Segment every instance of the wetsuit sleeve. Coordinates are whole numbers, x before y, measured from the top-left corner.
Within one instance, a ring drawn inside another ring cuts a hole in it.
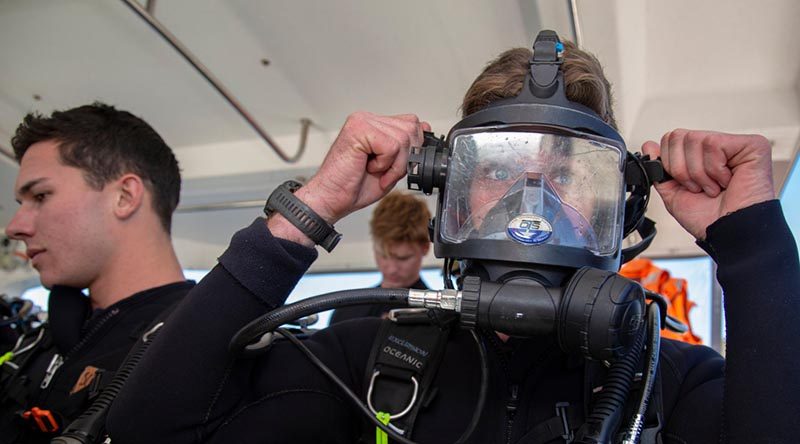
[[[800,367],[800,303],[797,295],[800,288],[800,265],[795,240],[784,218],[779,201],[775,200],[752,206],[723,217],[708,228],[706,242],[700,244],[718,264],[717,278],[723,289],[727,331],[725,372],[722,415],[722,443],[795,443],[800,439],[800,427],[797,420],[800,415],[800,380],[795,373]]]
[[[168,442],[173,443],[206,442],[210,430],[251,398],[246,378],[259,370],[256,360],[237,360],[228,354],[227,345],[234,333],[252,319],[283,303],[291,290],[316,257],[316,250],[272,237],[262,220],[258,219],[251,226],[235,234],[228,249],[220,258],[219,263],[183,300],[168,320],[113,405],[106,425],[115,443]],[[229,382],[234,372],[239,379]]]

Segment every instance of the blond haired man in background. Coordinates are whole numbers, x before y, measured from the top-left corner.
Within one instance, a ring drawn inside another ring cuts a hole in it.
[[[428,288],[420,277],[422,261],[431,246],[427,226],[432,216],[423,200],[412,195],[394,191],[381,200],[374,211],[370,224],[370,231],[373,241],[373,250],[376,263],[382,275],[382,280],[379,287],[386,288],[407,288],[424,289]],[[393,306],[382,304],[375,304],[341,308],[334,311],[331,320],[331,324],[362,317],[384,317]]]

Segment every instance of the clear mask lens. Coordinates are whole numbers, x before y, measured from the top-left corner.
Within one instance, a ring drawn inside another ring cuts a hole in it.
[[[596,255],[614,254],[618,248],[624,205],[623,148],[608,140],[580,133],[526,125],[511,125],[463,130],[451,134],[451,152],[440,227],[442,241],[457,244],[469,239],[489,239],[533,245],[549,244],[588,249]]]

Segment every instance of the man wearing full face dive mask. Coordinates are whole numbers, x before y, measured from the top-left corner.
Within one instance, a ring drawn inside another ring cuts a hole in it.
[[[666,341],[662,343],[660,438],[661,442],[796,442],[799,386],[791,371],[798,369],[798,306],[791,296],[800,283],[797,250],[774,196],[771,179],[769,144],[763,137],[677,130],[643,146],[646,153],[660,158],[674,180],[656,185],[668,209],[719,264],[718,277],[726,293],[728,336],[727,362],[710,349]],[[354,442],[374,435],[374,429],[337,387],[288,341],[276,341],[264,355],[248,358],[229,354],[228,344],[235,331],[269,308],[279,306],[316,256],[311,238],[281,215],[275,214],[237,233],[219,263],[178,308],[114,404],[107,424],[114,442]],[[455,148],[458,140],[488,146],[482,135],[517,153],[528,141],[527,156],[484,156],[473,149],[454,150],[447,169],[447,194],[440,203],[436,232],[442,249],[477,246],[483,261],[501,260],[489,242],[503,242],[499,250],[533,263],[547,259],[554,268],[586,265],[610,270],[619,264],[625,193],[622,175],[624,145],[600,129],[579,134],[542,128],[526,132],[523,127],[480,129],[467,121],[448,137]],[[603,388],[587,379],[587,362],[580,353],[562,353],[553,335],[500,342],[492,332],[483,331],[489,350],[489,393],[477,426],[466,442],[567,442],[585,419],[587,400]],[[413,116],[383,117],[360,113],[349,117],[317,175],[294,195],[329,224],[381,197],[404,175],[408,147],[421,145],[424,125]],[[480,360],[468,333],[453,328],[408,437],[417,442],[455,442],[468,425],[478,398]],[[385,321],[366,319],[322,330],[303,342],[363,399],[367,398],[366,374],[374,337]],[[468,92],[463,113],[469,118],[497,101],[517,97],[529,70],[530,51],[512,49],[490,64]],[[584,105],[613,131],[608,87],[594,58],[568,44],[562,54],[567,97]],[[409,341],[395,340],[390,350],[411,359],[421,350]],[[521,239],[498,238],[497,226]],[[507,144],[506,133],[520,134],[518,142]],[[488,78],[500,87],[485,87]],[[585,163],[583,156],[601,156]]]

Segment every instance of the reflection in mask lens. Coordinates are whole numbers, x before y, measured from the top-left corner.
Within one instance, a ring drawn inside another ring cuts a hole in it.
[[[509,131],[507,127],[499,127],[505,131],[488,128],[466,130],[453,136],[441,229],[442,240],[449,243],[460,243],[467,239],[481,239],[520,240],[513,234],[521,231],[513,224],[522,224],[525,229],[531,226],[552,227],[552,236],[538,243],[539,236],[533,244],[542,243],[588,249],[596,254],[613,254],[620,240],[615,228],[622,215],[621,198],[623,190],[622,150],[618,147],[596,139],[545,133]]]

